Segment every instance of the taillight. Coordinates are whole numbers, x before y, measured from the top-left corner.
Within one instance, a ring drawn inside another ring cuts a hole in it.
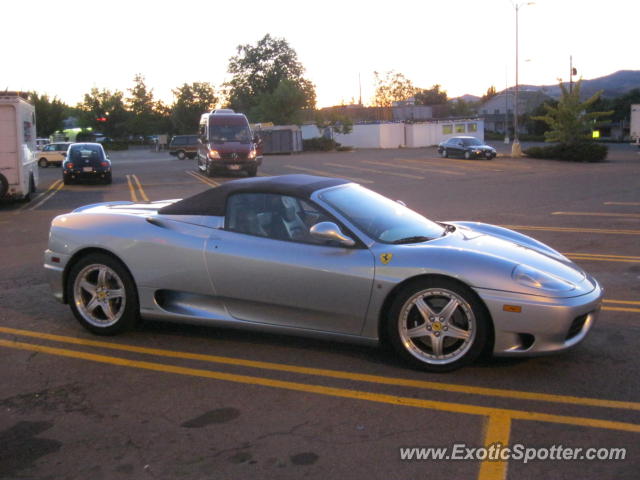
[[[108,164],[106,161],[102,161],[101,164],[101,166],[105,167],[109,165]]]
[[[67,163],[66,166],[66,168],[71,169],[75,166],[74,165],[73,163]]]

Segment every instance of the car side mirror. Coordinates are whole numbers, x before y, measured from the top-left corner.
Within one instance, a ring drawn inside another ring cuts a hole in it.
[[[319,240],[336,242],[343,246],[350,247],[354,246],[356,242],[351,238],[342,233],[338,225],[332,222],[321,222],[312,226],[309,231],[312,237]]]

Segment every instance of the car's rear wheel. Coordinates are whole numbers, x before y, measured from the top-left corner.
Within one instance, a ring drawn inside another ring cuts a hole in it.
[[[177,158],[181,160],[184,160],[186,157],[186,155],[184,151],[178,151],[177,154]]]
[[[112,173],[109,173],[105,175],[104,182],[106,184],[111,184],[112,182]]]
[[[443,149],[441,153],[441,155],[443,158],[447,158],[448,156],[448,154],[447,149]]]
[[[68,276],[67,287],[67,296],[71,308],[75,316],[82,326],[94,333],[101,335],[113,335],[131,328],[137,321],[139,314],[139,307],[137,293],[134,281],[124,266],[117,260],[105,254],[95,253],[85,257],[72,266]]]
[[[72,180],[70,176],[71,175],[63,174],[63,181],[64,185],[70,185],[72,182]]]
[[[467,287],[455,281],[444,278],[433,278],[416,281],[406,287],[393,301],[386,323],[388,338],[398,354],[410,363],[422,369],[435,372],[442,372],[457,369],[473,361],[482,353],[489,335],[489,319],[485,309],[478,297]]]
[[[47,168],[49,164],[46,158],[40,158],[38,162],[39,167],[43,168]]]

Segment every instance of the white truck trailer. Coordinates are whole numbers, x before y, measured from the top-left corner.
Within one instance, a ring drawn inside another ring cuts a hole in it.
[[[38,170],[35,157],[36,143],[35,108],[17,93],[0,92],[0,200],[17,199],[30,200],[32,193],[36,191],[38,183]]]
[[[631,104],[630,127],[630,134],[632,142],[633,142],[640,147],[640,104]]]

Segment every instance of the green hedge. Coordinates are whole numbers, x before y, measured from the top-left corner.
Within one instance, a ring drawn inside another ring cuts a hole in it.
[[[606,160],[608,150],[608,146],[592,142],[577,144],[561,144],[527,148],[523,152],[528,156],[534,158],[563,160],[577,162],[602,162]]]
[[[307,139],[303,140],[303,151],[330,151],[338,149],[341,145],[339,143],[332,139],[324,137],[314,137],[316,138]]]

